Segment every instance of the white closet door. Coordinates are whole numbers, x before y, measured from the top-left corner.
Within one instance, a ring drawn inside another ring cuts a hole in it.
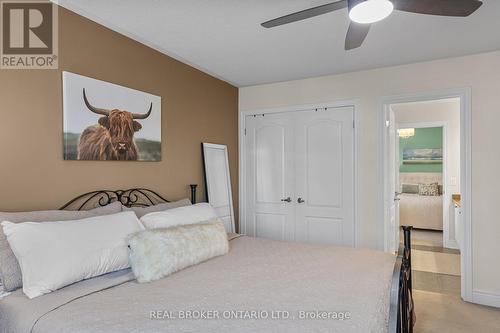
[[[296,237],[298,241],[314,243],[354,246],[354,146],[353,107],[346,107],[308,112],[297,112],[295,118],[295,152],[296,176],[295,180],[296,206]]]
[[[294,240],[294,196],[293,189],[294,183],[293,150],[293,119],[290,115],[282,114],[266,115],[250,116],[246,118],[246,185],[247,194],[246,199],[246,217],[244,233],[251,236],[261,237],[282,240]],[[285,201],[289,198],[290,202]]]
[[[284,240],[354,246],[354,144],[353,107],[291,112],[246,117],[246,215],[243,232],[252,236]],[[281,201],[290,198],[291,202]]]

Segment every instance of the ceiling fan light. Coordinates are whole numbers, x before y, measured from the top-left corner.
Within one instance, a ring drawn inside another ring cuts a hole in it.
[[[354,22],[362,24],[368,24],[376,22],[384,19],[390,15],[394,11],[394,6],[392,2],[388,0],[356,0],[350,1],[349,18]],[[350,6],[352,2],[354,5]]]

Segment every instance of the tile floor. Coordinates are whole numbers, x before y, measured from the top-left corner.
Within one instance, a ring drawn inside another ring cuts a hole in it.
[[[459,296],[452,295],[419,290],[414,290],[414,299],[417,319],[414,329],[414,333],[487,333],[500,332],[500,309],[492,308],[469,303],[462,301]]]
[[[418,250],[414,248],[412,250],[412,268],[417,271],[429,272],[433,273],[451,275],[459,278],[461,274],[460,269],[460,255],[458,254],[447,253],[431,251],[427,250]]]
[[[443,248],[442,235],[442,231],[432,231],[416,229],[412,231],[412,258],[413,280],[414,289],[419,290],[460,296],[460,254],[458,250]]]
[[[412,239],[413,292],[417,319],[415,327],[415,333],[477,332],[500,332],[500,309],[476,305],[462,301],[460,297],[460,254],[458,250],[448,249],[443,248],[442,239],[442,232],[419,230],[412,230]]]

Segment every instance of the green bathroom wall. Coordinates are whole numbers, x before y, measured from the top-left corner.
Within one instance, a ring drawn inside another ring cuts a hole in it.
[[[399,138],[399,150],[400,172],[410,173],[411,172],[442,172],[442,164],[403,164],[403,150],[406,148],[443,148],[443,127],[435,127],[431,128],[415,128],[415,136],[408,138]]]

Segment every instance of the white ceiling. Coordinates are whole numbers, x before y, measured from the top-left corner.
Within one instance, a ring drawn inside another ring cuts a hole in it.
[[[450,18],[395,12],[388,18],[374,25],[361,48],[351,51],[344,51],[344,39],[348,24],[347,9],[272,29],[265,29],[260,26],[261,22],[296,11],[327,3],[333,0],[111,0],[53,0],[65,7],[212,75],[238,86],[245,86],[382,67],[456,56],[500,49],[500,0],[484,0],[484,5],[469,18]]]

